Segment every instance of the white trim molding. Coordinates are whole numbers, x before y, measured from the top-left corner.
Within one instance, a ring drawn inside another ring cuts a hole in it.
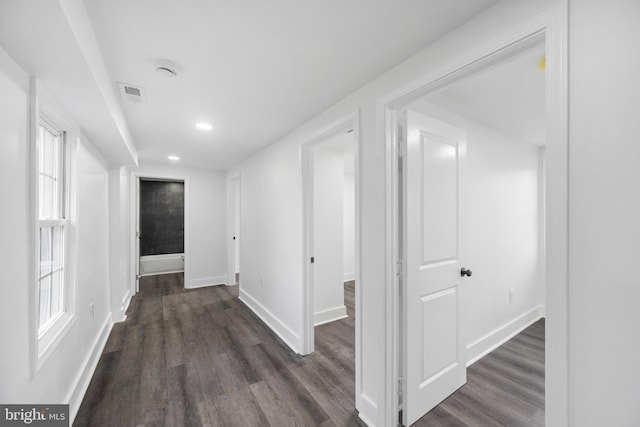
[[[258,317],[274,332],[280,337],[280,339],[296,353],[300,354],[300,337],[283,322],[274,315],[254,298],[241,288],[239,291],[239,300],[243,303]]]
[[[111,318],[111,314],[107,314],[99,333],[94,340],[91,350],[87,355],[82,365],[65,400],[70,406],[70,425],[72,425],[77,414],[85,394],[88,388],[93,375],[97,367],[100,358],[109,337],[113,324]]]
[[[211,286],[226,285],[227,275],[222,275],[211,277],[196,279],[192,279],[185,288],[188,289],[193,289],[207,287]]]
[[[482,337],[470,343],[466,346],[467,356],[467,367],[471,365],[503,344],[534,323],[544,316],[544,306],[538,306],[505,323]]]
[[[348,317],[347,313],[347,309],[345,305],[340,306],[325,310],[314,313],[314,326],[316,326],[332,322],[338,320],[343,319]]]
[[[376,423],[372,420],[375,420],[377,416],[378,412],[378,408],[375,402],[372,398],[367,395],[363,393],[359,396],[360,398],[360,404],[358,408],[358,416],[367,426],[371,427],[375,427]]]

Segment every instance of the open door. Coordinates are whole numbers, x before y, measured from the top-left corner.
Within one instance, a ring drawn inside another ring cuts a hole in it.
[[[233,241],[234,263],[233,267],[234,277],[234,281],[230,283],[239,284],[240,276],[240,245],[241,239],[240,232],[241,234],[240,225],[240,210],[241,206],[240,189],[240,179],[238,178],[233,181]]]
[[[402,207],[403,241],[402,252],[406,267],[403,290],[403,330],[404,350],[403,423],[408,426],[420,418],[466,382],[466,352],[462,324],[461,284],[464,276],[471,275],[464,264],[465,220],[463,189],[463,164],[466,153],[466,132],[410,110],[405,110],[401,120],[400,144],[404,144],[402,166],[403,176]]]

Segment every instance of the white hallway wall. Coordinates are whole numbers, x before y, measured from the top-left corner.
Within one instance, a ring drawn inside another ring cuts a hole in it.
[[[640,96],[640,57],[637,46],[640,35],[640,3],[636,0],[614,0],[603,2],[596,0],[570,1],[570,44],[570,170],[569,289],[569,341],[570,423],[572,427],[623,426],[640,426],[640,406],[638,402],[638,385],[640,381],[640,308],[640,279],[636,271],[640,257],[640,146],[638,142],[640,131],[638,100]]]
[[[184,285],[191,288],[227,283],[226,222],[226,180],[224,172],[196,168],[162,165],[141,165],[136,168],[129,168],[133,173],[152,176],[188,178],[189,188],[189,226],[188,253],[189,283]],[[126,212],[127,220],[130,221],[130,213]],[[126,254],[131,254],[129,249]]]
[[[360,146],[359,157],[361,192],[361,238],[362,282],[367,284],[359,290],[362,301],[362,349],[358,355],[361,372],[356,386],[360,393],[356,398],[360,415],[372,425],[383,425],[384,385],[383,343],[379,334],[384,328],[383,320],[385,287],[385,142],[378,138],[377,100],[402,86],[421,77],[429,71],[556,4],[557,0],[512,0],[501,2],[342,100],[270,146],[247,159],[229,171],[229,175],[242,173],[242,211],[243,243],[241,250],[242,268],[246,278],[241,286],[254,296],[253,306],[294,350],[300,349],[302,284],[302,218],[300,144],[356,111],[360,112]],[[265,280],[261,288],[259,279],[262,274]]]
[[[71,222],[77,237],[77,259],[75,273],[77,280],[76,321],[41,369],[32,376],[30,369],[32,354],[30,339],[30,288],[34,286],[30,272],[34,270],[31,242],[32,234],[30,187],[32,169],[29,158],[30,144],[28,133],[29,115],[29,89],[28,76],[4,51],[0,49],[0,168],[0,176],[5,183],[12,183],[3,187],[2,199],[10,202],[3,205],[3,220],[0,225],[3,242],[0,251],[5,278],[3,291],[4,295],[0,300],[0,339],[4,345],[0,357],[0,401],[4,403],[46,402],[57,403],[71,403],[72,414],[78,409],[83,388],[87,385],[103,342],[112,325],[109,301],[108,240],[108,168],[106,162],[87,139],[80,135],[76,129],[68,129],[70,139],[80,136],[81,142],[75,150],[77,178],[77,218]],[[95,303],[95,317],[89,318],[89,303]]]
[[[539,173],[539,148],[486,125],[426,102],[420,102],[413,109],[467,131],[467,156],[465,166],[467,205],[467,265],[473,272],[473,276],[463,282],[466,327],[467,359],[472,360],[485,351],[544,314],[544,285],[543,252],[541,247],[540,200],[541,177]],[[513,301],[509,301],[509,289],[513,289]]]

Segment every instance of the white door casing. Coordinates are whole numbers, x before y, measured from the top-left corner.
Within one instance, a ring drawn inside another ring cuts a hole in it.
[[[136,177],[135,188],[135,195],[136,205],[135,210],[136,214],[135,223],[136,230],[135,237],[135,295],[139,290],[139,281],[141,272],[140,263],[140,255],[141,257],[140,248],[141,233],[140,214],[140,177]]]
[[[402,252],[405,259],[403,327],[405,348],[404,357],[404,399],[403,422],[409,426],[466,382],[466,352],[462,321],[462,283],[461,270],[464,266],[465,230],[464,185],[463,165],[466,154],[466,132],[408,109],[403,119],[406,138],[403,157],[402,221],[404,238]]]

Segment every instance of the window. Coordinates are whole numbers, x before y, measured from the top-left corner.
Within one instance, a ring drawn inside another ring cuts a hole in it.
[[[68,240],[68,187],[66,134],[42,119],[38,127],[37,162],[37,190],[36,273],[36,305],[38,348],[38,360],[42,363],[65,328],[70,322],[72,315],[69,302],[67,264]]]
[[[38,332],[40,337],[64,312],[65,302],[65,239],[66,235],[65,202],[65,142],[64,134],[45,123],[41,123],[39,128],[40,148],[38,155],[38,175],[39,221],[38,304]]]

